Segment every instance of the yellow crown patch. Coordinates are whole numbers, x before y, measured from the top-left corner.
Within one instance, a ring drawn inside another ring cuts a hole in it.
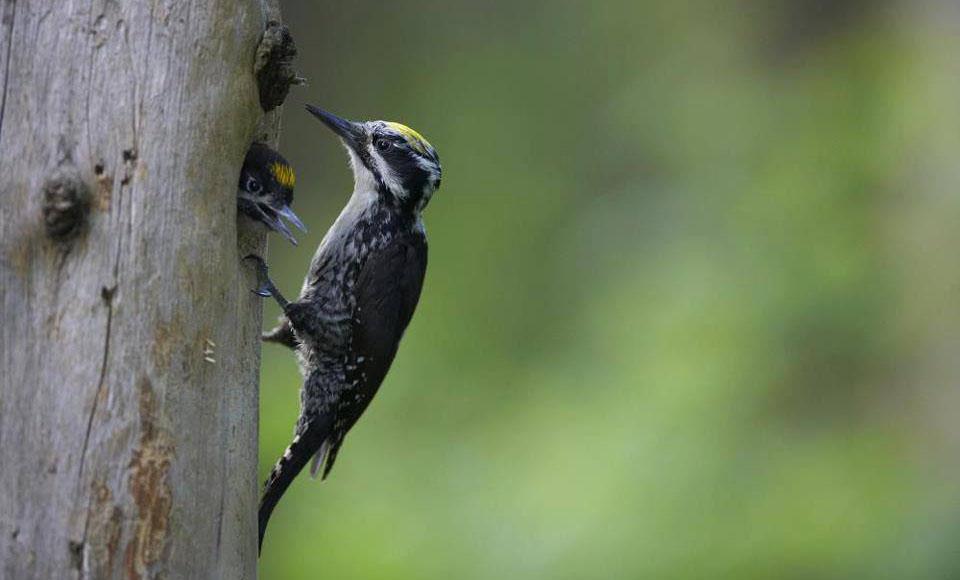
[[[270,165],[270,170],[273,176],[280,185],[288,189],[294,189],[295,183],[295,174],[291,166],[279,162],[275,162]]]
[[[428,154],[428,150],[433,148],[430,144],[420,133],[409,127],[400,123],[388,121],[386,124],[406,138],[410,146],[422,154]]]

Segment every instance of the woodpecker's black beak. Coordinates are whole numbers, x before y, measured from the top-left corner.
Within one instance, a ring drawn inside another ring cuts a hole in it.
[[[355,151],[362,147],[362,140],[364,136],[364,130],[360,124],[342,118],[314,106],[307,104],[306,108],[309,112],[320,120],[343,140],[345,144]]]

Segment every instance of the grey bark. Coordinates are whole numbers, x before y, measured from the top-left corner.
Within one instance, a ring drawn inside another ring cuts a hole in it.
[[[203,0],[0,0],[0,411],[0,578],[253,578],[256,572],[257,439],[260,303],[250,292],[255,280],[240,258],[265,248],[263,234],[236,222],[236,184],[245,149],[254,135],[275,137],[276,116],[263,117],[253,67],[259,36],[276,5],[263,1]]]

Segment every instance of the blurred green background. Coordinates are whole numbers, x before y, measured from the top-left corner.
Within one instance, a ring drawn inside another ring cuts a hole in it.
[[[293,91],[284,112],[283,151],[298,170],[296,210],[312,228],[296,249],[274,236],[269,253],[276,281],[289,296],[297,293],[310,257],[352,190],[345,154],[330,133],[301,109],[306,101],[349,117],[396,119],[424,132],[444,160],[443,186],[426,212],[431,254],[423,297],[385,386],[348,438],[328,482],[298,478],[273,516],[260,564],[263,578],[400,579],[769,578],[960,578],[960,259],[960,162],[960,9],[950,1],[544,2],[418,0],[388,3],[287,2],[283,11],[300,48],[298,66],[311,85]],[[263,349],[261,481],[289,441],[298,408],[299,377],[293,356],[270,344]]]

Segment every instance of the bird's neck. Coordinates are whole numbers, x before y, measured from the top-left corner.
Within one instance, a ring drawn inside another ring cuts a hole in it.
[[[421,215],[421,209],[415,205],[397,197],[391,191],[376,189],[365,189],[355,188],[348,202],[340,216],[348,222],[356,223],[365,221],[370,223],[389,225],[399,231],[416,229],[418,224],[422,224]]]

